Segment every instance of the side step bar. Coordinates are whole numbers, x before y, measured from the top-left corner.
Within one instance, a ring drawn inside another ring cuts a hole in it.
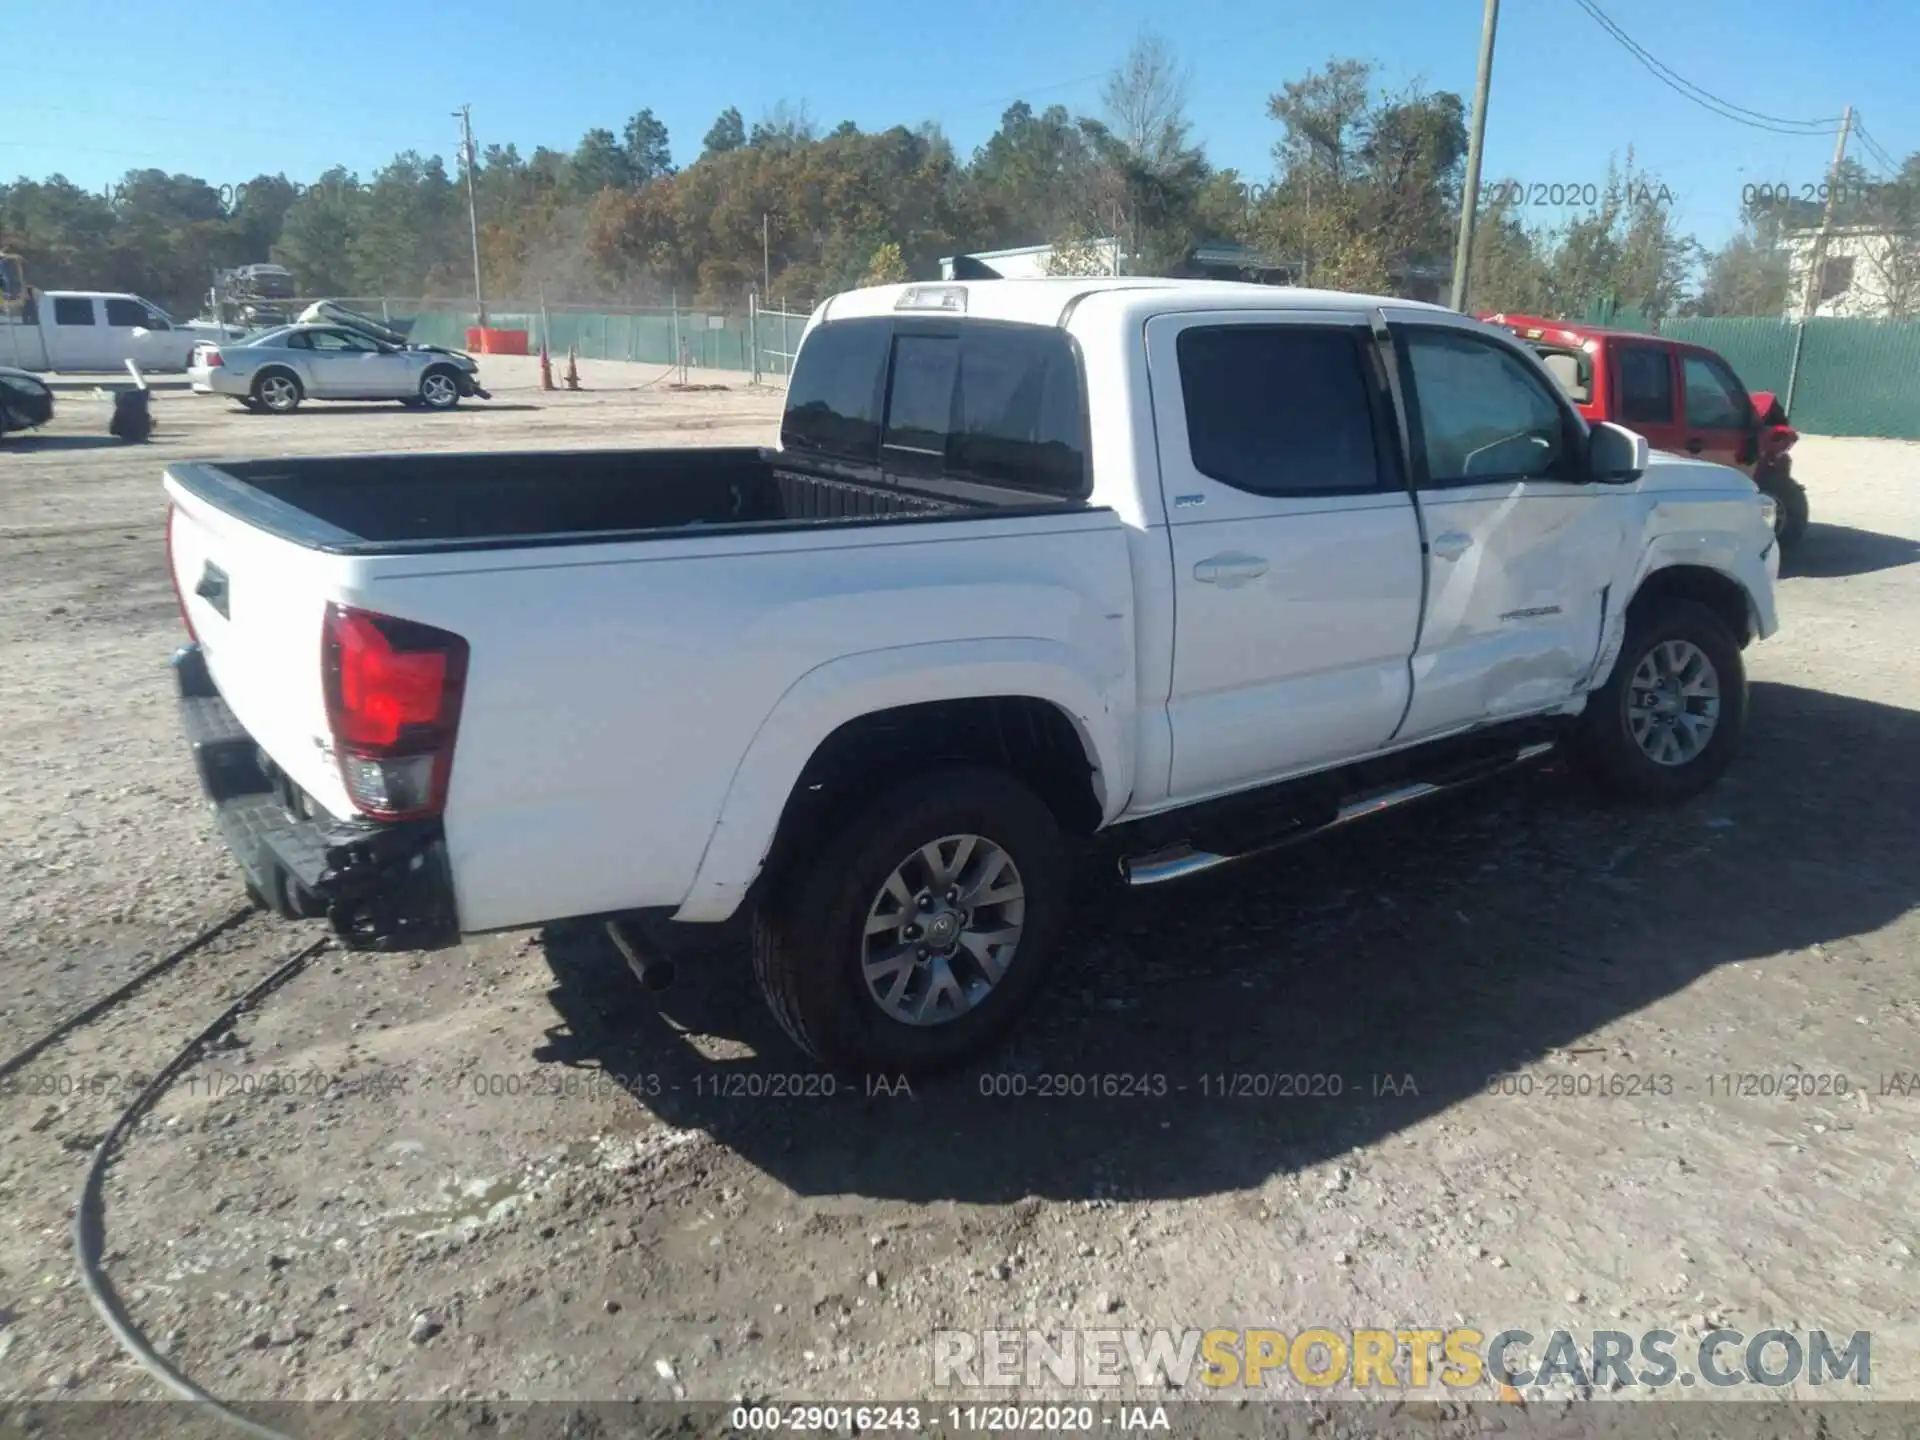
[[[1554,741],[1541,741],[1522,746],[1509,757],[1454,780],[1435,783],[1415,782],[1352,800],[1341,807],[1329,822],[1232,855],[1196,849],[1185,843],[1147,854],[1122,858],[1118,864],[1123,879],[1129,886],[1140,887],[1182,879],[1244,859],[1278,850],[1346,824],[1447,791],[1477,783],[1503,771],[1539,758],[1555,748]]]

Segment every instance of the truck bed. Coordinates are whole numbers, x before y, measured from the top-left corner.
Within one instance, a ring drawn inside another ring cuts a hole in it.
[[[685,532],[941,519],[1004,512],[1042,513],[1083,507],[1023,491],[939,481],[912,488],[872,474],[837,473],[781,452],[749,446],[602,451],[368,455],[174,464],[167,474],[186,489],[269,533],[315,549],[347,554],[495,548],[531,543],[560,544]]]

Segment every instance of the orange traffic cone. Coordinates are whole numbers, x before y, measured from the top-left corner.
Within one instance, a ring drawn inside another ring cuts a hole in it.
[[[540,383],[539,388],[543,391],[552,391],[556,389],[551,366],[548,346],[543,342],[539,351],[539,361]]]
[[[577,370],[576,357],[577,346],[570,346],[567,367],[564,377],[565,388],[575,391],[580,390],[580,378]]]

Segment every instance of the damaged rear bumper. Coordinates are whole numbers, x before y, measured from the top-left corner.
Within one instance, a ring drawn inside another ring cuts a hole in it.
[[[172,661],[182,725],[188,737],[201,786],[225,842],[239,862],[256,897],[286,918],[327,918],[341,942],[355,949],[422,949],[455,943],[459,936],[442,828],[438,820],[391,822],[334,819],[291,782],[256,743],[219,694],[198,644],[177,650]]]

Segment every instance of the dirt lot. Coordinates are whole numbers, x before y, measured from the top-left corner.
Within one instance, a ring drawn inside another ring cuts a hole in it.
[[[1920,446],[1809,438],[1800,450],[1817,524],[1782,595],[1783,634],[1753,651],[1753,722],[1744,756],[1717,792],[1678,813],[1602,810],[1553,770],[1184,886],[1130,897],[1090,881],[1044,1007],[988,1064],[910,1093],[768,1096],[802,1068],[762,1011],[730,936],[688,956],[675,990],[644,996],[601,936],[568,926],[427,955],[323,955],[182,1080],[132,1139],[108,1194],[109,1266],[136,1322],[200,1382],[230,1398],[851,1398],[925,1395],[934,1329],[1017,1326],[1622,1328],[1872,1330],[1874,1395],[1920,1399],[1920,1079],[1920,938]],[[53,430],[0,448],[0,947],[0,1055],[9,1054],[242,900],[200,805],[172,711],[164,658],[182,636],[161,560],[160,464],[173,457],[272,452],[731,443],[771,436],[778,396],[626,389],[659,373],[589,369],[587,394],[512,391],[445,417],[352,406],[257,418],[176,392],[158,398],[159,437],[143,449],[106,442],[104,401],[68,392]],[[0,1397],[142,1397],[158,1392],[112,1343],[75,1280],[66,1227],[89,1152],[128,1100],[124,1076],[149,1070],[308,935],[257,915],[7,1081],[0,1114]],[[1220,1096],[1235,1075],[1337,1075],[1340,1094],[1301,1099]],[[1038,1098],[1098,1075],[1144,1077],[1145,1097]],[[1775,1076],[1844,1076],[1845,1093],[1783,1098]]]

